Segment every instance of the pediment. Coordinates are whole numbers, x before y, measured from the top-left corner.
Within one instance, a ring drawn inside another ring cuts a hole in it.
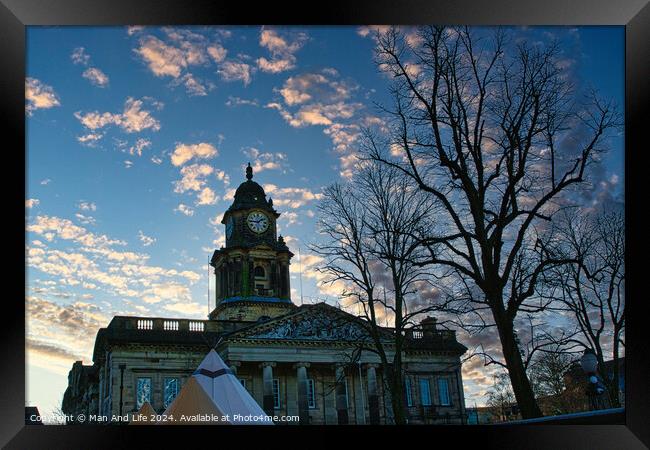
[[[331,306],[323,304],[306,305],[299,308],[297,312],[282,316],[236,333],[233,337],[237,338],[252,339],[308,340],[329,341],[361,341],[369,339],[369,335],[366,323],[354,316]]]

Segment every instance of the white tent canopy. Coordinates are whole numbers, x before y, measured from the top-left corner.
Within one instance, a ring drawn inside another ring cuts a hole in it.
[[[157,416],[156,412],[149,402],[145,402],[141,407],[138,412],[134,414],[134,418],[129,422],[129,425],[146,425],[155,424],[155,420],[154,422],[151,418]]]
[[[224,362],[213,348],[194,372],[193,376],[215,403],[222,413],[229,415],[230,423],[235,424],[252,424],[257,425],[274,423],[270,420],[264,420],[266,414]]]
[[[206,424],[227,425],[230,423],[223,420],[224,414],[205,391],[199,384],[195,377],[190,377],[181,390],[178,395],[161,416],[162,420],[157,423],[164,425],[168,424],[177,425],[193,425]]]

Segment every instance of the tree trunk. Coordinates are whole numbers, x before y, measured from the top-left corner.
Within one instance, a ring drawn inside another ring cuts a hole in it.
[[[396,361],[391,371],[389,380],[390,386],[391,405],[393,410],[394,420],[396,425],[402,425],[406,424],[405,405],[403,395],[403,387],[401,366],[401,362]]]
[[[613,351],[613,369],[613,376],[610,381],[606,374],[601,374],[601,378],[605,379],[608,384],[610,400],[610,405],[615,408],[620,407],[619,394],[619,380],[620,376],[619,369],[619,348],[617,343],[618,339],[618,334],[615,333],[614,337],[615,341]]]
[[[498,312],[493,309],[495,322],[498,330],[503,352],[513,391],[520,411],[523,419],[541,417],[542,413],[536,401],[534,393],[526,372],[518,345],[516,341],[512,322],[507,319],[504,312]],[[492,305],[502,305],[502,300],[500,299],[495,302],[491,302]]]

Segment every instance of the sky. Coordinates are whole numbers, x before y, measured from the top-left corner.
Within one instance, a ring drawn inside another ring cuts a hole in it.
[[[383,121],[378,105],[390,103],[387,77],[373,64],[374,27],[167,27],[27,27],[26,122],[26,258],[26,351],[26,402],[47,413],[60,406],[72,362],[79,359],[90,365],[96,330],[107,325],[114,315],[205,318],[215,299],[208,306],[208,260],[214,250],[224,244],[224,230],[220,221],[244,175],[246,162],[254,166],[254,180],[263,186],[281,215],[278,229],[295,255],[292,266],[292,300],[337,302],[336,292],[321,283],[322,277],[315,269],[321,260],[307,249],[316,240],[316,206],[324,186],[351,177],[360,128]],[[622,27],[525,27],[509,29],[514,38],[540,44],[559,38],[563,59],[575,79],[624,106],[624,31]],[[623,138],[616,140],[602,162],[595,190],[621,196],[623,182]],[[489,381],[478,361],[464,367],[466,404],[483,404]],[[302,268],[302,293],[298,275]]]

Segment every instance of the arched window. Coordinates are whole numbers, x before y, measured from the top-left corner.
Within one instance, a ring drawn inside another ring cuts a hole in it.
[[[254,270],[254,274],[256,278],[265,278],[265,272],[264,268],[260,266],[256,266]]]

